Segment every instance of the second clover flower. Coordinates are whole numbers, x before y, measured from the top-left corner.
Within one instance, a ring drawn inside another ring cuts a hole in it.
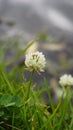
[[[46,60],[44,54],[41,52],[38,51],[33,53],[27,54],[26,53],[25,60],[25,64],[27,68],[31,71],[34,70],[38,72],[38,73],[43,72],[46,64]]]
[[[59,82],[61,86],[64,86],[69,85],[69,86],[73,85],[73,77],[69,74],[70,75],[65,74],[64,75],[60,77],[60,81]]]

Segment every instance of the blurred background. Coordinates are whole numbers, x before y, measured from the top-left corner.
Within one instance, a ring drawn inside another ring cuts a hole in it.
[[[1,49],[0,53],[1,58],[0,59],[0,63],[1,63],[3,59],[3,57],[5,61],[8,61],[15,57],[17,52],[17,47],[19,51],[20,50],[23,50],[25,46],[29,41],[34,40],[38,37],[39,37],[39,40],[34,43],[28,50],[28,53],[30,50],[30,52],[38,50],[43,52],[45,54],[47,61],[47,65],[45,73],[38,77],[39,76],[35,74],[34,82],[35,80],[42,82],[41,80],[43,76],[47,78],[49,81],[49,85],[50,83],[53,87],[56,86],[57,82],[56,81],[60,75],[64,73],[68,73],[73,74],[73,0],[0,0],[0,45],[1,47],[5,41],[6,43],[4,53],[6,49],[5,57],[4,58],[1,51],[3,50]],[[13,48],[12,44],[18,37],[19,39],[17,43],[16,41],[16,47]],[[16,64],[22,64],[24,57],[21,57],[18,63]],[[6,41],[10,42],[9,43],[8,45]],[[10,49],[8,48],[11,47]],[[28,79],[28,74],[27,77]]]
[[[49,34],[55,35],[59,37],[68,38],[66,39],[70,38],[69,41],[73,33],[73,1],[71,0],[0,0],[0,34],[1,35],[5,34],[10,36],[17,35],[21,32],[23,31],[25,34],[25,39],[29,40],[33,38],[37,34],[43,32],[45,33],[46,32]],[[14,27],[10,28],[9,27],[8,25],[14,25]],[[9,23],[11,24],[8,24]]]

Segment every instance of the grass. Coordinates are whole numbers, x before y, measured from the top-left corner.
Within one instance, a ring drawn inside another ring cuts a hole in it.
[[[26,80],[25,76],[25,72],[27,71],[24,66],[21,68],[18,66],[13,67],[9,73],[7,71],[7,66],[8,66],[16,62],[25,52],[33,43],[33,42],[34,41],[30,42],[24,50],[19,52],[15,58],[10,61],[6,62],[4,62],[5,52],[6,52],[5,49],[6,44],[2,44],[4,45],[0,47],[1,58],[0,61],[0,129],[3,130],[73,130],[73,107],[71,102],[71,98],[68,95],[68,89],[66,95],[67,96],[63,99],[64,98],[60,98],[59,102],[56,104],[54,104],[52,99],[51,94],[49,87],[49,85],[46,79],[46,78],[43,77],[43,81],[42,82],[44,87],[41,87],[39,90],[35,91],[34,89],[35,85],[33,82],[34,72],[32,73],[31,71],[31,76],[28,81]],[[48,100],[51,102],[49,104],[45,104],[45,103],[42,97],[42,94],[45,90],[48,96]],[[36,87],[41,85],[36,83]],[[48,111],[50,107],[52,111]]]

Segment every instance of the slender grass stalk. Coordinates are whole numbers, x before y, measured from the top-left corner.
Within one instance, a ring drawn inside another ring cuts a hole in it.
[[[60,113],[61,116],[58,127],[58,130],[60,130],[65,117],[65,113],[66,114],[68,109],[68,105],[70,101],[69,95],[70,89],[70,87],[67,87],[66,92],[66,96],[64,100],[63,107],[60,108],[62,109]]]
[[[13,94],[14,93],[13,88],[8,79],[5,73],[3,72],[1,72],[2,76],[4,80],[8,86],[7,90],[9,87],[10,92]]]
[[[70,103],[70,108],[72,112],[71,116],[71,120],[69,128],[69,130],[72,130],[73,128],[73,106],[71,102]],[[73,93],[72,94],[73,96]]]
[[[54,109],[54,104],[52,99],[50,90],[46,79],[44,77],[44,83],[47,90],[47,92],[49,99],[52,110],[52,112],[53,112],[55,108]]]
[[[5,123],[5,126],[8,126],[10,129],[11,130],[12,126],[14,129],[15,130],[22,130],[18,128],[9,124]],[[4,130],[6,129],[2,129],[0,130]]]
[[[59,109],[61,104],[61,99],[59,103],[53,112],[48,118],[46,123],[43,125],[41,130],[46,126],[49,126],[47,127],[51,130],[55,130],[54,129],[51,123],[53,118],[56,117],[56,113]]]
[[[28,44],[24,49],[25,50],[20,51],[15,58],[11,59],[10,61],[6,63],[6,66],[10,65],[17,61],[27,50],[30,46],[34,44],[34,41],[32,41],[29,43]]]
[[[14,126],[14,118],[15,114],[13,110],[13,113],[12,122],[12,126]],[[14,127],[12,127],[12,130],[14,130]]]
[[[53,113],[50,117],[49,120],[51,120],[54,116],[55,118],[56,113],[60,107],[60,106],[62,102],[62,100],[60,100],[56,108]]]

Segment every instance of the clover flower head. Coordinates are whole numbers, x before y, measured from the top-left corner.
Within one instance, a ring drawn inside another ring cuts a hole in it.
[[[38,72],[39,74],[39,72],[43,72],[46,64],[46,60],[45,57],[42,52],[37,51],[37,52],[26,54],[25,59],[25,64],[27,68],[31,71],[34,70]]]
[[[73,85],[73,77],[69,74],[70,75],[65,74],[64,75],[60,77],[60,79],[59,84],[62,86],[70,85],[69,86]]]

